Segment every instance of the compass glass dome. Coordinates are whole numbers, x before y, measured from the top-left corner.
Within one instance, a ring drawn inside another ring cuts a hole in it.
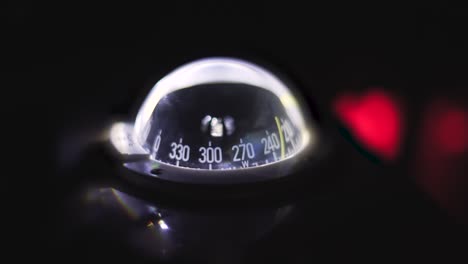
[[[209,58],[191,62],[176,69],[156,83],[144,101],[137,115],[133,126],[125,126],[121,124],[119,129],[114,126],[115,134],[121,134],[120,140],[114,140],[114,145],[120,145],[120,152],[130,152],[129,142],[133,146],[135,154],[146,154],[145,163],[160,166],[187,174],[194,170],[211,173],[215,171],[222,176],[222,172],[250,170],[275,165],[295,158],[313,146],[317,139],[316,129],[301,99],[283,82],[268,71],[254,64],[241,60],[229,58]]]

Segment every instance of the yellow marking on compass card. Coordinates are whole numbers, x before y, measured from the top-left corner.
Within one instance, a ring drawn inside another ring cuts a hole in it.
[[[285,155],[285,149],[284,136],[281,127],[279,119],[276,115],[275,118],[276,123],[279,133],[280,137],[281,149],[281,158],[283,159]]]

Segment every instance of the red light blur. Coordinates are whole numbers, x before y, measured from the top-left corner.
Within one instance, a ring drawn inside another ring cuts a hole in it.
[[[437,100],[426,109],[420,133],[420,140],[416,159],[417,171],[416,175],[419,183],[424,191],[426,191],[441,207],[446,209],[451,214],[460,217],[466,221],[468,218],[468,212],[466,204],[468,203],[468,195],[466,191],[468,187],[468,179],[465,170],[468,151],[468,111],[461,106],[447,101]]]
[[[468,113],[457,107],[446,105],[440,105],[431,110],[434,112],[429,114],[433,120],[429,129],[433,131],[434,134],[435,146],[439,150],[444,152],[444,154],[459,154],[465,151],[468,147]]]
[[[333,106],[336,114],[357,140],[372,152],[387,160],[394,160],[397,156],[399,151],[403,124],[399,105],[390,95],[383,90],[374,88],[370,90],[365,94],[360,96],[348,94],[344,94],[338,97]]]

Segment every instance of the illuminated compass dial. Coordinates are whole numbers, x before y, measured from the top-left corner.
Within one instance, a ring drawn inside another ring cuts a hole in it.
[[[225,183],[258,181],[285,176],[300,162],[303,152],[310,152],[318,138],[317,130],[303,105],[302,100],[283,82],[268,71],[258,66],[242,60],[227,58],[207,58],[181,66],[156,83],[141,107],[134,124],[116,123],[111,130],[111,140],[116,149],[122,154],[129,156],[142,156],[141,160],[126,162],[125,166],[137,172],[168,180],[197,183]]]

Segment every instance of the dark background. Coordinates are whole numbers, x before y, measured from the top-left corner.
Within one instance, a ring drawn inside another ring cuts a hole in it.
[[[417,187],[410,169],[415,154],[415,142],[423,108],[432,98],[444,97],[466,106],[468,81],[466,75],[468,62],[466,9],[425,4],[421,6],[367,5],[343,5],[323,6],[288,3],[225,1],[221,3],[169,1],[146,6],[134,3],[84,4],[47,3],[28,1],[7,1],[1,10],[1,73],[3,130],[8,159],[4,163],[4,201],[6,208],[5,238],[15,249],[14,256],[58,257],[62,254],[89,259],[95,255],[107,258],[138,257],[125,252],[125,248],[116,251],[109,238],[105,244],[92,245],[92,239],[60,245],[58,237],[71,220],[63,216],[68,197],[87,181],[106,173],[98,155],[85,158],[78,145],[88,143],[86,138],[107,124],[111,117],[131,114],[145,93],[163,76],[175,67],[198,58],[212,56],[233,56],[273,65],[295,82],[307,99],[317,108],[324,126],[332,131],[337,125],[331,112],[331,101],[342,91],[360,91],[370,86],[381,85],[405,101],[407,132],[400,158],[392,164],[376,164],[369,161],[344,140],[337,139],[338,151],[322,165],[321,172],[333,178],[343,178],[339,184],[320,189],[320,193],[333,194],[333,198],[319,202],[311,197],[301,203],[299,217],[250,247],[246,254],[246,261],[258,262],[277,261],[308,262],[321,257],[362,259],[377,255],[376,262],[393,256],[402,261],[410,257],[415,260],[439,258],[444,261],[461,257],[466,244],[466,227],[450,217]]]

